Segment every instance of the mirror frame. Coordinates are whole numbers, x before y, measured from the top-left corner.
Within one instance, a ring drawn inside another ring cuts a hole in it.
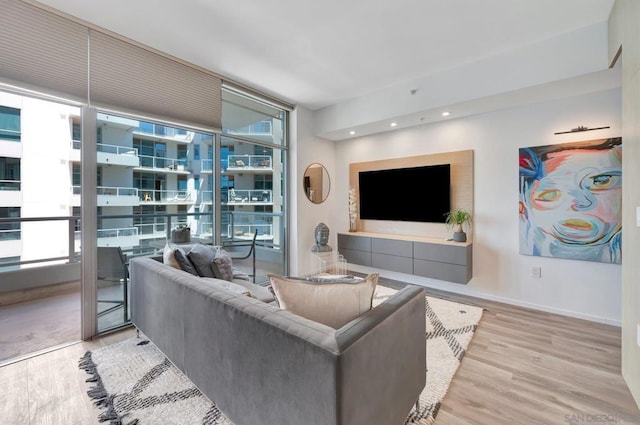
[[[303,175],[303,191],[307,199],[314,204],[321,204],[327,199],[331,190],[331,181],[329,173],[325,166],[317,161],[307,166]],[[318,180],[318,175],[316,171],[317,168],[320,172],[319,176],[321,179],[320,186],[319,184],[320,190],[313,189],[319,185],[313,182]],[[327,188],[325,194],[325,186]]]

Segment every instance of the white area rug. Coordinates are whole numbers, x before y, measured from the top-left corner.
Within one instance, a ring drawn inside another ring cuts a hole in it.
[[[180,424],[191,425],[233,425],[178,369],[174,367],[154,345],[145,339],[132,338],[109,346],[87,352],[80,362],[80,368],[85,370],[90,376],[87,381],[93,383],[93,388],[87,393],[103,411],[99,418],[100,422],[108,422],[112,425]],[[426,296],[427,305],[426,318],[427,370],[426,385],[420,396],[418,407],[413,408],[407,419],[407,425],[429,425],[433,423],[444,397],[482,315],[480,308]],[[397,290],[378,285],[373,305],[378,305]]]

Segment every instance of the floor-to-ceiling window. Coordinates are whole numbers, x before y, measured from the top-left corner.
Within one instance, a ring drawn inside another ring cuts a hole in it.
[[[222,117],[223,134],[220,140],[220,161],[221,221],[220,240],[240,241],[251,239],[257,232],[257,282],[265,281],[268,273],[284,274],[287,270],[286,205],[286,162],[287,146],[286,123],[287,113],[284,109],[236,91],[223,90]]]
[[[213,161],[215,135],[118,114],[97,113],[97,120],[100,136],[97,148],[98,191],[97,280],[97,321],[98,333],[128,324],[130,316],[128,262],[134,256],[160,253],[169,239],[171,230],[179,225],[189,226],[192,240],[212,243],[215,206],[213,184],[202,184],[200,176],[207,173],[213,178],[210,165]],[[200,159],[200,151],[211,154],[206,158]]]
[[[0,336],[0,362],[80,339],[80,239],[81,225],[78,219],[81,207],[79,193],[81,113],[79,106],[21,93],[2,91],[0,95]]]

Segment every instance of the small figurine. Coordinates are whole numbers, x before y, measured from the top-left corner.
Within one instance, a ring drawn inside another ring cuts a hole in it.
[[[333,250],[327,243],[329,239],[329,229],[327,225],[323,223],[321,223],[316,226],[315,231],[315,238],[316,244],[312,248],[312,252],[329,252]]]

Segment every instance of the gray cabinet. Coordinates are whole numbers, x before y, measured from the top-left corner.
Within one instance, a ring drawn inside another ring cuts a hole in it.
[[[403,239],[399,237],[379,237],[354,234],[338,234],[338,250],[349,263],[436,279],[465,284],[472,279],[472,244],[455,244],[437,240],[421,241]]]

